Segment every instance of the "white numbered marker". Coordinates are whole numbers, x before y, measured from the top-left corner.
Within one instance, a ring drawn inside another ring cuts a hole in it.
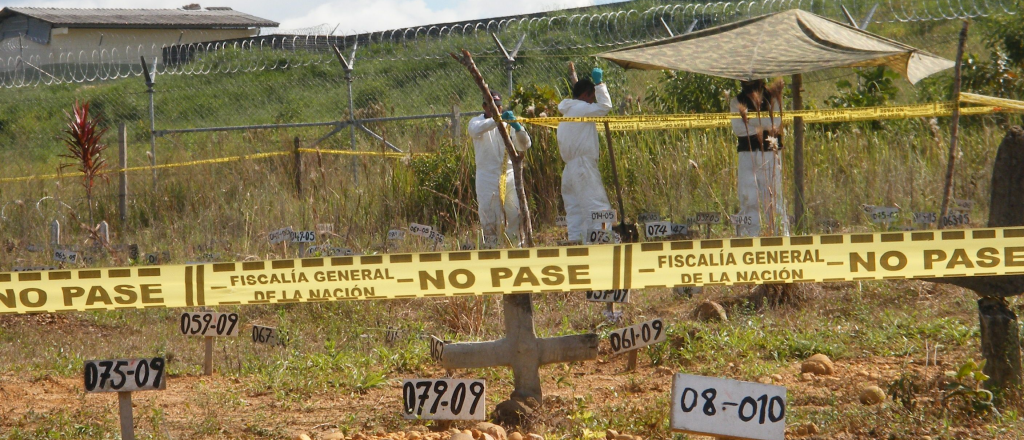
[[[411,234],[427,238],[429,238],[432,228],[429,226],[413,223],[411,223],[409,227],[409,231]]]
[[[927,224],[936,223],[938,218],[936,213],[932,212],[913,212],[913,224]]]
[[[314,242],[316,238],[316,232],[309,230],[305,231],[294,231],[290,240],[290,241],[294,243],[307,243]]]
[[[397,229],[393,229],[388,231],[387,239],[394,241],[399,241],[404,239],[405,231]]]
[[[735,226],[749,226],[753,225],[753,216],[733,215],[729,215],[730,223]]]
[[[672,223],[665,221],[653,221],[644,224],[644,229],[645,237],[649,240],[653,238],[666,237],[672,234]]]
[[[431,356],[436,362],[441,363],[443,356],[445,342],[440,339],[435,336],[430,336],[430,350]]]
[[[486,406],[486,384],[484,380],[476,379],[465,380],[453,379],[408,379],[403,381],[403,400],[404,418],[409,419],[442,420],[485,420]]]
[[[78,253],[66,250],[61,250],[59,249],[54,251],[53,260],[68,263],[78,263]]]
[[[953,213],[941,218],[941,224],[943,228],[967,226],[971,223],[970,215],[965,212]]]
[[[642,213],[638,216],[637,221],[639,223],[646,223],[657,222],[661,220],[660,214],[651,212]]]
[[[555,217],[555,225],[559,227],[565,227],[567,226],[567,222],[566,217],[565,215],[559,215]]]
[[[630,290],[626,289],[619,289],[615,290],[586,291],[586,300],[594,302],[615,303],[629,303]]]
[[[263,344],[274,346],[285,346],[284,341],[279,332],[276,328],[257,325],[252,326],[251,336],[254,343]]]
[[[442,243],[444,240],[444,235],[435,230],[431,229],[429,233],[425,237],[437,243]]]
[[[664,322],[660,319],[655,319],[650,321],[645,322],[621,329],[614,330],[609,336],[609,341],[611,345],[613,355],[641,348],[667,340],[667,330]]]
[[[179,326],[180,331],[183,335],[194,336],[238,336],[239,332],[239,316],[235,313],[199,312],[186,312],[181,315]]]
[[[673,223],[671,227],[671,235],[684,235],[688,234],[689,226],[684,224],[675,224]]]
[[[292,235],[293,231],[291,227],[284,228],[273,231],[268,234],[268,240],[271,245],[275,245],[287,240],[291,240]]]
[[[101,392],[125,392],[149,390],[162,390],[166,388],[165,371],[165,360],[161,357],[141,359],[87,360],[84,364],[84,384],[86,392],[94,393]]]
[[[605,244],[612,243],[614,238],[612,234],[612,231],[603,229],[592,229],[587,230],[587,243],[596,244]]]
[[[892,223],[899,219],[899,208],[893,207],[883,207],[875,206],[871,208],[870,215],[872,223]]]
[[[724,379],[680,374],[675,375],[673,382],[671,417],[671,429],[675,431],[706,435],[759,440],[781,440],[785,439],[786,387]]]
[[[612,223],[616,222],[617,218],[616,211],[609,209],[610,210],[592,211],[591,214],[591,221],[593,222]]]
[[[718,224],[722,221],[721,217],[721,213],[715,212],[697,212],[694,218],[694,223],[703,225],[706,224]]]

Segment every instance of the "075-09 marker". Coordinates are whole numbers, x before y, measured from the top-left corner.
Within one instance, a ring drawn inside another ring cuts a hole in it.
[[[165,360],[161,357],[154,358],[103,360],[89,360],[84,363],[84,386],[86,392],[123,392],[149,390],[161,390],[165,388]]]

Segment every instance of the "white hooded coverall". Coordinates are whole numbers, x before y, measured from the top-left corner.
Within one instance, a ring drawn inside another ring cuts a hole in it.
[[[785,205],[782,182],[782,162],[781,151],[755,151],[738,151],[738,168],[737,173],[738,195],[740,206],[738,232],[740,236],[755,237],[761,235],[761,224],[768,224],[771,234],[789,235],[789,221]],[[760,132],[764,135],[764,145],[770,143],[767,131],[773,127],[777,129],[781,128],[781,114],[777,103],[772,102],[772,119],[767,111],[761,111],[759,116],[754,110],[748,110],[747,122],[740,118],[732,119],[732,128],[738,138],[753,136]],[[732,98],[729,109],[734,113],[740,112],[738,99]]]
[[[503,219],[507,221],[505,231],[514,244],[518,243],[520,220],[520,208],[515,186],[511,158],[507,157],[504,143],[493,119],[480,115],[471,119],[468,124],[468,132],[474,142],[476,169],[476,185],[479,217],[486,243],[496,243],[497,238],[502,231],[501,225]],[[532,142],[526,130],[516,131],[506,124],[506,128],[509,132],[516,150],[521,152],[531,148]],[[500,186],[501,179],[505,179],[506,185],[504,206],[501,201]],[[505,171],[503,176],[503,161]]]
[[[611,209],[598,167],[600,149],[596,123],[579,123],[563,122],[558,125],[557,136],[558,144],[561,157],[566,164],[562,174],[561,189],[566,212],[566,221],[568,229],[568,240],[573,241],[582,241],[590,224],[590,212]],[[575,99],[565,99],[559,104],[558,109],[564,117],[598,117],[607,115],[613,107],[605,82],[595,87],[595,104]]]

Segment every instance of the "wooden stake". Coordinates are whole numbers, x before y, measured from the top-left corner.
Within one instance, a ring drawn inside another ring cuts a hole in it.
[[[214,338],[210,336],[206,336],[204,339],[205,350],[204,361],[203,367],[205,376],[212,376],[213,372],[213,360]]]
[[[451,135],[454,141],[460,141],[461,127],[461,116],[459,107],[457,104],[453,104],[452,108],[451,125]]]
[[[939,230],[943,228],[943,220],[948,214],[948,210],[950,201],[953,197],[953,181],[957,148],[958,144],[958,129],[960,112],[959,107],[959,103],[962,75],[962,61],[967,39],[969,22],[964,20],[960,34],[955,64],[953,88],[953,101],[954,105],[952,113],[950,133],[950,143],[947,164],[947,169],[943,194],[943,198],[938,225]]]
[[[621,187],[617,171],[612,139],[612,134],[609,123],[605,121],[604,125],[607,145],[616,192],[619,211],[619,215],[620,225],[625,223],[624,207],[623,203]]]
[[[120,169],[119,174],[119,204],[118,202],[120,219],[122,223],[126,222],[127,216],[127,175],[126,171],[127,165],[127,136],[126,125],[123,123],[118,123],[118,130],[119,160]]]
[[[118,392],[119,411],[121,436],[122,440],[134,440],[133,415],[131,392]]]
[[[476,66],[469,51],[462,49],[462,57],[450,52],[451,57],[463,64],[469,71],[483,94],[484,102],[496,123],[499,133],[506,147],[506,151],[512,162],[517,196],[520,203],[521,217],[525,220],[521,222],[525,247],[534,247],[532,222],[527,198],[525,192],[525,187],[523,176],[522,164],[525,156],[516,152],[511,139],[494,102],[488,86]]]

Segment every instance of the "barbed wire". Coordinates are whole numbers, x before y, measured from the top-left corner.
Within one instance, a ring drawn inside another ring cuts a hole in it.
[[[162,44],[143,41],[132,35],[107,35],[98,30],[92,37],[78,37],[84,46],[69,48],[52,48],[13,38],[0,45],[0,87],[9,88],[112,80],[143,75],[144,70],[140,59],[145,59],[157,75],[199,75],[288,69],[335,62],[334,45],[347,55],[355,49],[358,60],[399,61],[439,59],[462,47],[482,56],[499,55],[491,36],[492,32],[510,46],[522,39],[522,51],[559,54],[590,49],[603,49],[645,42],[769,13],[798,8],[846,22],[841,0],[746,0],[735,2],[681,3],[660,5],[641,10],[627,9],[587,13],[557,12],[406,28],[351,35],[318,34],[330,26],[324,25],[302,30],[313,34],[272,34],[225,40],[207,31],[181,30],[177,42]],[[869,17],[875,23],[935,21],[994,15],[1017,15],[1016,0],[887,0],[879,3],[869,0],[853,2],[845,6],[857,17]]]

